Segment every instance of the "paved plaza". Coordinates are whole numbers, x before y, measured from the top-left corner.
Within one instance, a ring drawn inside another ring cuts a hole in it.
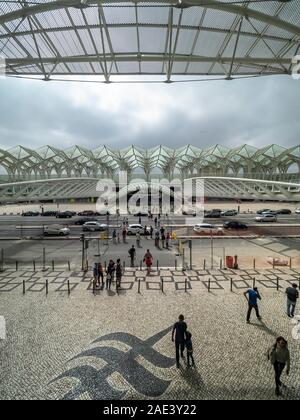
[[[8,268],[0,274],[0,315],[6,319],[7,339],[0,341],[0,399],[216,399],[275,399],[272,368],[266,358],[267,348],[273,344],[276,337],[282,335],[288,338],[292,357],[291,376],[285,380],[288,388],[284,395],[284,399],[300,399],[300,342],[292,338],[293,325],[285,314],[285,289],[300,276],[296,270],[207,270],[183,271],[169,270],[154,271],[147,279],[144,272],[127,270],[118,293],[113,285],[112,291],[100,290],[93,294],[90,273],[84,274],[79,271],[67,271],[59,268],[55,270],[17,271]],[[176,370],[174,346],[171,340],[171,328],[180,313],[185,313],[188,329],[192,332],[197,367],[188,369],[184,361],[180,370]],[[254,320],[250,326],[245,323],[247,304],[242,293],[253,286],[253,277],[263,296],[261,307],[263,323]]]

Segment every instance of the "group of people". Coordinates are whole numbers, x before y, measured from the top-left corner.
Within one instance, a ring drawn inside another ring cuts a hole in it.
[[[116,287],[119,288],[121,287],[121,283],[124,271],[120,259],[118,259],[116,263],[111,259],[105,271],[101,262],[94,264],[93,271],[93,289],[101,287],[103,288],[106,283],[106,289],[111,290],[112,283],[116,280]],[[104,277],[106,277],[106,281],[104,283]],[[99,283],[101,279],[101,284]]]
[[[283,337],[278,337],[275,344],[268,350],[268,359],[274,367],[276,388],[275,392],[277,397],[280,397],[285,386],[281,381],[281,377],[285,369],[288,376],[290,372],[290,354],[287,340]],[[258,320],[262,321],[258,305],[258,301],[263,299],[257,287],[244,293],[245,296],[248,302],[247,323],[250,324],[251,314],[254,308]],[[292,286],[286,289],[287,305],[287,316],[294,319],[297,302],[299,298],[299,293],[297,284],[292,284]]]

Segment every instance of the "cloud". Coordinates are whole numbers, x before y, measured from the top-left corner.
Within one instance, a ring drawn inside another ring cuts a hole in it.
[[[171,147],[181,147],[189,143],[203,148],[217,143],[229,147],[233,147],[246,143],[259,147],[274,143],[288,147],[299,143],[300,122],[297,89],[300,82],[288,77],[273,77],[269,78],[201,83],[190,83],[166,85],[138,84],[108,85],[65,83],[6,79],[0,80],[0,147],[6,149],[20,144],[32,148],[37,148],[47,144],[62,148],[77,144],[89,148],[95,148],[103,144],[116,148],[122,148],[132,145],[147,148],[161,144]]]

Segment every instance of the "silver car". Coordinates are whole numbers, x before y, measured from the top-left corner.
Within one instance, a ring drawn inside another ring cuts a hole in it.
[[[101,224],[98,222],[92,221],[94,222],[88,222],[83,225],[83,231],[86,232],[92,232],[99,231],[103,232],[107,230],[108,228],[109,227],[105,224]]]
[[[45,228],[44,236],[66,236],[70,235],[71,232],[69,228],[57,225],[53,225]]]
[[[255,221],[262,223],[267,222],[277,222],[277,217],[273,214],[264,214],[255,218]]]

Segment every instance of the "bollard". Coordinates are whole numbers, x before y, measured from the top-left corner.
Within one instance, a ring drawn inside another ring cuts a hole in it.
[[[300,278],[298,279],[299,283],[299,291],[300,289]]]
[[[178,262],[177,264],[177,259],[175,259],[175,271],[177,271],[178,265],[177,266]]]
[[[107,261],[105,261],[105,272],[107,269]]]
[[[159,271],[159,261],[157,259],[157,271]]]
[[[256,270],[256,260],[254,257],[253,262],[253,269]]]
[[[292,258],[290,258],[289,268],[292,269]]]
[[[116,280],[116,294],[120,294],[119,293],[118,280],[117,282]]]
[[[68,263],[68,270],[71,271],[71,265],[69,260]]]
[[[43,248],[43,271],[46,271],[46,250],[47,249]]]
[[[124,271],[126,267],[126,262],[124,260],[123,265]]]
[[[36,270],[36,263],[37,262],[33,261],[33,267],[34,273]]]
[[[164,280],[162,276],[161,281],[161,288],[163,294],[164,292]]]
[[[24,279],[23,281],[23,295],[27,294],[26,293],[26,283]]]
[[[46,279],[46,295],[48,295],[48,285],[49,287],[48,283],[48,279]]]
[[[206,259],[204,259],[203,270],[206,270]]]
[[[279,291],[279,277],[277,277],[277,291]]]
[[[70,286],[70,282],[68,279],[68,293],[70,296],[71,293]]]
[[[95,297],[95,288],[96,284],[95,280],[93,280],[93,294]]]
[[[140,292],[141,286],[141,281],[139,278],[138,283],[138,294],[142,293]]]
[[[230,291],[233,292],[233,278],[231,278],[230,281]]]
[[[2,247],[1,254],[1,266],[0,271],[3,272],[4,270],[4,250]]]
[[[210,294],[211,286],[211,280],[209,277],[208,286],[208,291]]]
[[[273,271],[275,268],[275,259],[273,257]]]
[[[53,259],[52,264],[52,271],[55,271],[55,263]]]
[[[253,290],[256,286],[256,279],[254,276],[253,281]]]
[[[19,268],[19,264],[17,260],[16,262],[16,270],[17,272]]]
[[[185,279],[185,293],[187,293],[187,279]]]
[[[221,258],[220,260],[220,270],[224,269],[223,268],[223,262]]]
[[[140,261],[140,271],[142,271],[142,261]]]

